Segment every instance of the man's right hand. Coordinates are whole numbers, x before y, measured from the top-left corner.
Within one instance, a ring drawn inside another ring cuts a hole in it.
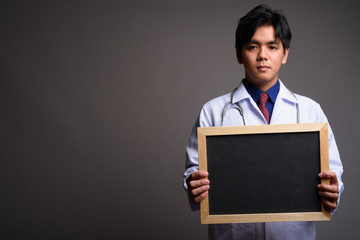
[[[188,188],[188,191],[191,198],[194,202],[199,203],[208,195],[208,190],[210,187],[210,182],[207,178],[208,176],[208,172],[204,171],[199,171],[192,173],[186,180]]]

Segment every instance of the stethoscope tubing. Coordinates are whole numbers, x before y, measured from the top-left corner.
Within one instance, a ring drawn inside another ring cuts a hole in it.
[[[222,113],[221,122],[221,126],[223,126],[225,116],[229,106],[233,101],[233,97],[235,93],[238,88],[236,87],[231,93],[230,101],[227,102],[224,106]],[[245,127],[246,125],[246,120],[245,122],[244,112],[239,102],[236,103],[236,104],[238,107],[238,109],[242,118],[243,124]],[[297,123],[300,123],[300,116],[299,105],[300,104],[296,103],[297,117]],[[297,99],[295,94],[294,93],[290,91],[291,94]]]

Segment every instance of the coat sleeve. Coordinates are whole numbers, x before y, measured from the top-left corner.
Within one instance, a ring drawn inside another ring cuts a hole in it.
[[[338,206],[339,206],[341,195],[344,189],[344,185],[342,179],[343,167],[340,156],[335,139],[332,129],[325,114],[322,109],[320,105],[314,101],[308,98],[303,96],[297,95],[297,99],[299,99],[300,117],[301,123],[324,122],[328,123],[328,134],[329,156],[329,170],[336,173],[337,178],[338,182],[339,191]]]
[[[200,204],[195,202],[190,198],[187,190],[188,188],[186,181],[190,174],[199,170],[198,161],[198,152],[197,131],[197,127],[199,127],[199,118],[198,118],[195,123],[190,136],[186,149],[185,170],[183,178],[183,182],[184,188],[187,192],[190,206],[193,211],[201,209],[200,208]]]
[[[326,122],[328,123],[328,134],[329,156],[329,170],[336,173],[337,179],[338,181],[339,195],[337,207],[339,206],[341,195],[344,189],[344,185],[342,180],[343,168],[343,167],[340,156],[335,139],[332,129],[329,123],[328,122],[328,120],[320,106],[321,105],[317,105],[318,109],[317,108],[318,116],[317,122]],[[331,212],[334,214],[335,210]]]
[[[188,144],[186,148],[185,171],[183,177],[183,185],[188,195],[188,188],[186,181],[190,174],[199,170],[198,154],[197,127],[206,127],[213,126],[214,124],[212,111],[208,110],[206,105],[204,105],[200,112],[200,113],[192,129]],[[189,194],[188,196],[190,206],[193,211],[200,209],[200,204],[195,202],[190,199]]]

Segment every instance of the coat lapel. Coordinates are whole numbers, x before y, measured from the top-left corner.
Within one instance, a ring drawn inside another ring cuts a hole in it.
[[[297,107],[296,109],[297,100],[294,94],[285,87],[281,81],[280,82],[280,87],[279,91],[274,107],[272,115],[270,124],[286,124],[297,123]]]

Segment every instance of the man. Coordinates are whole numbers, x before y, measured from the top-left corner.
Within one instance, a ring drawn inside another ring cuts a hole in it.
[[[291,39],[291,32],[286,19],[280,11],[275,11],[266,5],[259,5],[239,20],[236,32],[236,51],[238,62],[244,66],[245,76],[239,87],[232,92],[212,100],[205,104],[202,109],[193,129],[186,151],[186,170],[184,176],[184,186],[188,193],[191,207],[194,211],[199,209],[199,204],[207,195],[211,184],[208,178],[208,172],[198,170],[197,134],[196,134],[197,127],[225,126],[248,125],[327,122],[327,118],[318,104],[309,98],[291,93],[277,77],[282,64],[286,63],[288,57]],[[275,222],[273,223],[258,223],[209,225],[209,239],[215,239],[316,239],[315,222]],[[338,206],[343,187],[341,177],[343,168],[332,131],[329,125],[329,156],[330,170],[319,174],[320,179],[330,179],[330,185],[319,184],[317,187],[325,208],[329,209],[333,213]],[[238,109],[240,104],[242,110]]]

